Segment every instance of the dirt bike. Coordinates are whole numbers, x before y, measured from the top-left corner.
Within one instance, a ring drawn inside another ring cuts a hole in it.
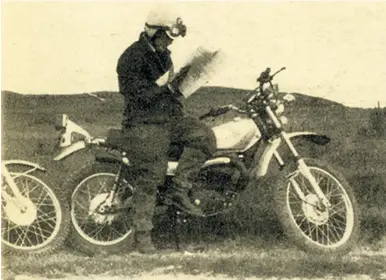
[[[233,105],[227,105],[211,110],[199,118],[215,117],[233,110],[244,117],[213,127],[217,140],[217,153],[203,165],[197,183],[201,187],[195,187],[191,194],[192,201],[203,210],[205,217],[213,216],[230,210],[236,203],[241,192],[249,186],[257,188],[259,179],[267,175],[276,161],[279,172],[276,176],[276,184],[272,186],[275,210],[286,234],[302,249],[318,253],[340,253],[348,251],[356,241],[358,236],[358,207],[352,189],[343,176],[335,169],[317,159],[302,158],[293,144],[295,138],[319,145],[325,145],[331,140],[326,136],[311,132],[285,132],[284,103],[293,101],[294,95],[280,96],[277,86],[272,83],[274,76],[285,68],[281,69],[272,75],[268,67],[257,79],[259,85],[244,98],[245,108],[241,109]],[[103,251],[110,253],[125,250],[133,243],[133,230],[130,225],[131,198],[136,189],[125,172],[131,168],[130,158],[121,147],[122,139],[118,130],[110,129],[106,138],[94,138],[84,129],[70,120],[67,115],[63,115],[55,127],[61,131],[60,143],[61,151],[54,160],[61,160],[70,155],[86,148],[100,147],[104,150],[96,153],[94,165],[88,163],[66,181],[63,188],[71,190],[71,217],[74,230],[72,242],[77,249],[89,254]],[[182,150],[172,145],[165,184],[158,189],[157,206],[169,209],[173,206],[163,196],[175,172]],[[79,141],[73,141],[74,134],[78,134]],[[176,210],[177,217],[184,214]],[[281,153],[282,146],[288,149]]]
[[[2,186],[1,191],[2,213],[1,220],[2,224],[1,231],[3,251],[6,253],[22,254],[31,254],[37,256],[50,253],[59,248],[64,242],[68,235],[70,227],[70,207],[67,201],[57,192],[40,179],[32,174],[34,172],[45,172],[46,170],[37,164],[31,162],[20,160],[7,160],[2,162]]]

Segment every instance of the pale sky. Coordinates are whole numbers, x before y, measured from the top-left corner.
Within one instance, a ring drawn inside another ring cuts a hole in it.
[[[196,2],[186,2],[178,1],[165,4],[179,13],[188,27],[187,37],[174,42],[172,48],[176,68],[180,66],[189,54],[199,45],[220,49],[226,57],[225,64],[208,85],[249,89],[254,88],[258,74],[269,65],[273,70],[286,66],[287,70],[279,75],[276,81],[282,91],[299,92],[334,100],[348,106],[363,107],[375,107],[379,100],[382,107],[386,106],[386,2],[286,2],[282,1],[264,2]],[[115,67],[119,56],[125,48],[137,39],[149,11],[161,3],[100,1],[26,2],[2,1],[2,90],[10,90],[27,94],[64,94],[111,90],[118,91]]]

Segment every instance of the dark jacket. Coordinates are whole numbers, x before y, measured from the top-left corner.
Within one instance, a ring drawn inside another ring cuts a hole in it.
[[[183,95],[171,92],[166,86],[157,86],[156,80],[166,73],[173,65],[170,55],[170,51],[160,53],[155,51],[145,34],[141,33],[139,40],[135,42],[125,50],[118,60],[117,70],[119,85],[119,89],[124,98],[123,125],[130,125],[130,123],[142,122],[153,123],[163,123],[174,117],[182,116],[182,105],[180,101]]]

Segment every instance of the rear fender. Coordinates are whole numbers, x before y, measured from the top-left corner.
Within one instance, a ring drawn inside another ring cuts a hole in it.
[[[274,155],[274,153],[282,143],[282,138],[277,138],[268,144],[258,162],[256,170],[256,177],[261,177],[266,175],[272,158]],[[290,139],[301,138],[307,141],[310,141],[318,145],[325,145],[329,143],[330,139],[328,136],[311,132],[293,132],[287,134]]]
[[[56,161],[57,161],[61,160],[74,153],[85,148],[86,147],[86,143],[83,141],[79,141],[71,145],[61,149],[60,153],[53,159]]]

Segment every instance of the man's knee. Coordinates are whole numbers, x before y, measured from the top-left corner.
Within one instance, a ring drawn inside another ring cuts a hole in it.
[[[216,150],[216,144],[215,137],[211,137],[211,136],[209,133],[202,138],[200,139],[199,143],[196,144],[198,149],[199,149],[205,153],[208,157],[212,157],[215,154]]]
[[[196,124],[194,133],[192,134],[195,136],[190,146],[201,150],[206,153],[209,157],[213,155],[216,151],[217,146],[216,143],[216,138],[214,133],[212,129],[207,125],[204,123],[200,122]]]

